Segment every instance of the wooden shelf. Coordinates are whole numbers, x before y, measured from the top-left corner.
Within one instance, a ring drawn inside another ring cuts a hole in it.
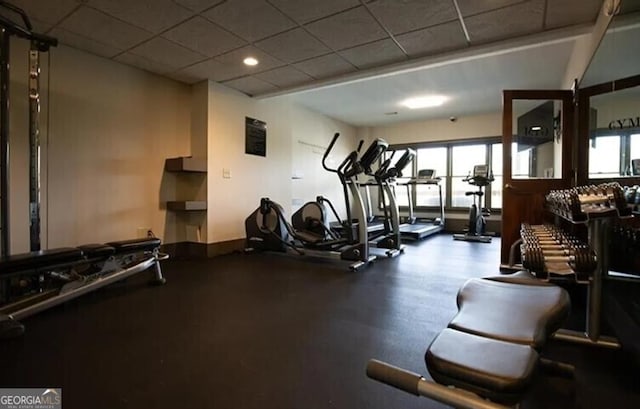
[[[170,158],[165,160],[165,170],[172,172],[184,172],[203,173],[207,173],[207,161],[204,159],[189,157],[178,157],[176,158]]]
[[[207,201],[167,201],[167,209],[174,211],[198,211],[207,210]]]

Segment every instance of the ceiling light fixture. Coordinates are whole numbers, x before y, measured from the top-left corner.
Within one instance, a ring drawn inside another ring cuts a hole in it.
[[[542,129],[542,127],[540,126],[532,126],[531,129],[531,131],[541,131]]]
[[[243,60],[244,64],[250,66],[254,66],[258,64],[259,62],[256,58],[252,57],[248,57]]]
[[[423,108],[440,106],[449,99],[445,96],[437,95],[432,95],[428,96],[424,96],[420,97],[410,98],[400,104],[411,109],[416,109]]]

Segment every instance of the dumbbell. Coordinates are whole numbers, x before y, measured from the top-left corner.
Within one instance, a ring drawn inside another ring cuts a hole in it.
[[[536,277],[547,278],[549,273],[554,271],[553,263],[564,264],[568,264],[575,274],[578,280],[586,280],[595,269],[597,265],[595,255],[589,248],[585,246],[568,249],[559,248],[554,250],[531,246],[523,246],[521,249],[522,261],[525,268],[536,273]],[[557,254],[560,252],[564,254]]]

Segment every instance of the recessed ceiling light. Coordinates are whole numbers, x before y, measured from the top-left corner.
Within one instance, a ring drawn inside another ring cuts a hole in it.
[[[406,100],[401,103],[402,105],[411,109],[415,109],[431,107],[439,106],[443,104],[448,98],[444,96],[438,95],[431,95],[429,96],[424,96],[420,97],[410,98]]]
[[[542,127],[540,126],[532,126],[531,129],[533,131],[538,131],[542,130]]]
[[[248,57],[243,60],[244,64],[250,66],[254,66],[258,64],[259,62],[256,58],[252,57]]]

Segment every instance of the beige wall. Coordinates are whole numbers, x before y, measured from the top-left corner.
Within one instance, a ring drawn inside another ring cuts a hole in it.
[[[43,229],[43,247],[50,248],[137,237],[139,227],[150,228],[167,242],[175,241],[174,216],[163,209],[161,204],[175,194],[176,185],[163,172],[165,158],[186,155],[190,153],[190,90],[188,86],[60,45],[51,51],[49,132],[43,136]],[[26,135],[17,119],[26,120],[26,96],[12,95],[13,117],[11,133],[12,175],[11,188],[11,253],[28,251],[28,163]],[[18,78],[26,74],[26,43],[14,47],[12,55],[12,87],[18,89]]]
[[[488,114],[460,117],[454,122],[447,119],[440,119],[402,123],[370,128],[359,129],[358,135],[373,138],[382,138],[390,144],[395,144],[452,140],[483,137],[498,136],[502,134],[502,122],[501,113]]]
[[[319,193],[335,198],[334,202],[340,205],[341,189],[336,177],[320,168],[321,155],[317,151],[327,145],[334,132],[345,133],[336,149],[335,160],[341,160],[348,150],[355,146],[355,129],[339,122],[294,105],[286,98],[276,98],[265,100],[256,100],[220,85],[209,82],[208,172],[208,192],[207,239],[210,243],[245,238],[244,219],[257,208],[260,198],[268,197],[282,205],[289,219],[294,199],[312,200]],[[267,153],[266,157],[245,154],[245,120],[246,116],[267,122]],[[231,178],[223,178],[223,169],[230,170]],[[292,179],[294,173],[302,174],[304,179]],[[300,141],[319,146],[314,148],[298,142]]]

